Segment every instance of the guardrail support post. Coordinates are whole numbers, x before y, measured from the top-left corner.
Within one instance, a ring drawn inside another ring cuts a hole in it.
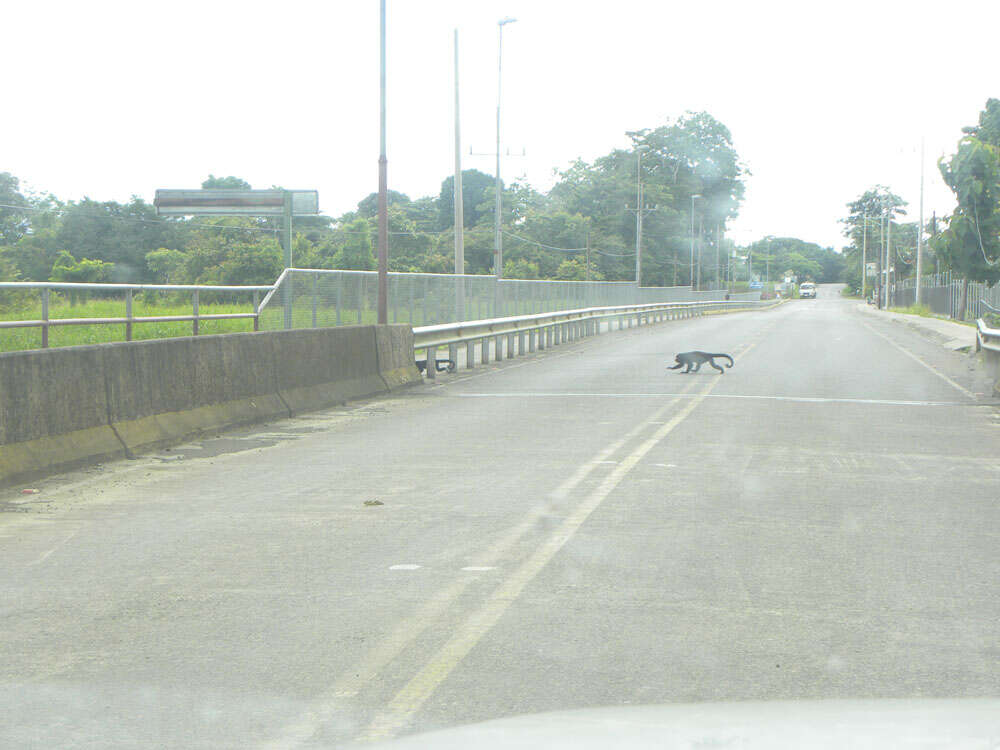
[[[432,380],[436,379],[436,347],[428,347],[426,350],[426,366],[425,371],[428,379]]]
[[[126,316],[127,320],[125,330],[125,341],[132,341],[133,335],[133,326],[132,322],[133,314],[133,290],[129,288],[126,292],[125,304],[126,308]]]
[[[473,369],[475,360],[475,342],[470,340],[466,344],[466,369]]]
[[[489,337],[484,337],[481,341],[481,361],[484,365],[489,363],[490,359],[489,352]]]
[[[254,289],[253,296],[253,313],[254,311],[253,328],[254,332],[259,332],[259,292]]]
[[[529,353],[533,353],[536,351],[537,343],[537,330],[533,329],[528,333],[528,349]]]
[[[193,314],[192,328],[194,337],[199,335],[199,293],[196,289],[192,294]]]
[[[42,348],[48,348],[49,330],[48,319],[49,321],[49,289],[44,287],[41,291],[42,319]]]
[[[451,362],[455,363],[457,369],[457,360],[458,356],[457,354],[458,348],[458,344],[449,344],[448,349],[448,357]]]
[[[506,350],[507,355],[507,359],[511,359],[515,357],[516,354],[515,349],[515,334],[512,333],[507,335]],[[516,299],[515,302],[516,305]]]

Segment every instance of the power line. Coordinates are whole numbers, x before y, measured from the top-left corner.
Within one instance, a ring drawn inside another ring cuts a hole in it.
[[[503,235],[549,250],[568,253],[585,252],[587,248],[562,248],[549,245],[525,238],[511,232],[502,232]]]

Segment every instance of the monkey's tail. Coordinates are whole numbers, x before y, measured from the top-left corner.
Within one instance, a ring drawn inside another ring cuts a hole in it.
[[[729,363],[725,366],[730,369],[733,366],[734,362],[733,358],[729,354],[719,353],[710,355],[712,357],[725,358],[729,360]]]

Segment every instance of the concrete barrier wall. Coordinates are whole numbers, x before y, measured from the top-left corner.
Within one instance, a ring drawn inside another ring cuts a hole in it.
[[[387,391],[421,379],[413,363],[413,336],[409,326],[349,326],[334,328],[223,335],[108,344],[0,354],[0,484],[93,461],[123,456],[205,431],[281,417]]]

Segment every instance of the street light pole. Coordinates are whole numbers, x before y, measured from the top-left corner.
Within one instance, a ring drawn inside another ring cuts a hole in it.
[[[454,29],[454,52],[455,114],[454,132],[455,140],[454,208],[454,245],[456,284],[456,320],[464,320],[464,279],[460,277],[464,272],[464,215],[461,158],[459,88],[459,63],[458,30]]]
[[[386,0],[380,0],[380,145],[378,203],[378,229],[377,240],[378,244],[377,299],[377,322],[384,326],[387,322],[387,281],[388,235],[387,196],[386,118]]]
[[[915,289],[915,304],[919,305],[921,301],[922,268],[923,242],[922,238],[924,229],[923,224],[924,184],[924,141],[922,137],[921,141],[920,162],[920,193],[919,216],[917,243],[916,276]]]
[[[501,113],[502,50],[502,37],[503,27],[517,20],[508,16],[498,22],[498,87],[496,117],[496,166],[495,189],[495,215],[494,219],[495,229],[494,245],[495,269],[495,276],[497,280],[501,279],[503,262],[502,251],[501,219],[502,203],[501,178],[501,137],[500,133]]]

